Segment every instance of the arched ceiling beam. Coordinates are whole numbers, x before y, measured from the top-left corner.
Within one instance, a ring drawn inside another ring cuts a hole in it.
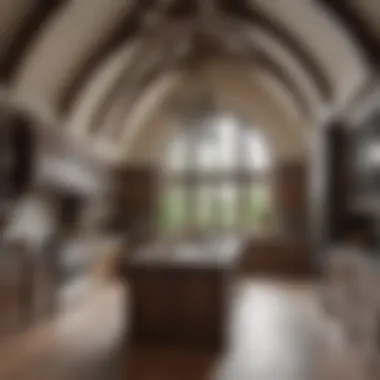
[[[205,37],[203,34],[197,34],[195,43],[194,60],[196,61],[203,55],[206,60],[212,52],[220,55],[222,59],[231,59],[244,65],[259,68],[265,71],[284,86],[293,98],[301,115],[309,119],[312,115],[312,111],[307,99],[307,94],[302,91],[300,85],[283,64],[274,57],[262,47],[250,36],[249,31],[245,26],[233,22],[229,25],[225,25],[221,24],[219,31],[216,33],[211,33]],[[230,26],[231,30],[224,32]]]
[[[25,20],[20,27],[8,49],[6,54],[0,58],[0,78],[4,84],[4,82],[8,82],[16,71],[25,51],[38,32],[40,27],[60,6],[65,0],[40,0],[38,5],[31,9]]]
[[[78,130],[87,131],[100,128],[97,124],[108,111],[115,99],[117,94],[115,83],[120,83],[122,77],[126,76],[134,66],[139,66],[139,62],[143,59],[147,50],[141,52],[142,45],[146,44],[146,40],[138,39],[137,44],[125,42],[123,47],[105,57],[103,61],[96,66],[91,73],[84,75],[85,80],[77,95],[71,102],[69,113],[68,125],[77,124]],[[268,36],[264,39],[258,37],[266,37],[265,33],[261,29],[259,34],[246,23],[231,17],[220,21],[224,22],[216,28],[215,36],[211,38],[211,42],[216,39],[224,45],[228,40],[233,45],[232,52],[237,47],[250,50],[252,44],[257,45],[268,55],[272,56],[272,60],[284,63],[281,71],[291,80],[287,81],[295,88],[302,89],[303,103],[312,105],[319,104],[318,95],[313,86],[309,73],[302,70],[294,56],[288,54],[278,41]],[[169,33],[175,36],[184,32],[180,31]],[[192,19],[181,22],[182,26],[186,23],[190,24]],[[294,96],[289,96],[290,102],[294,102]],[[136,58],[139,49],[139,58]],[[209,51],[206,46],[206,53]],[[300,94],[300,90],[295,90]],[[103,100],[108,97],[108,101]],[[298,95],[299,100],[302,97]],[[96,112],[97,116],[93,117]]]
[[[258,67],[263,70],[276,79],[279,83],[283,85],[292,96],[294,100],[296,107],[299,111],[301,115],[307,119],[311,119],[312,112],[304,94],[302,90],[298,86],[293,77],[276,61],[271,58],[271,56],[261,50],[262,51],[253,51],[253,49],[250,53],[251,56],[246,58],[245,62],[250,63],[254,66]]]
[[[269,54],[259,47],[250,44],[247,38],[244,45],[240,51],[236,47],[235,43],[232,39],[228,45],[227,39],[224,39],[225,43],[223,47],[220,45],[216,46],[217,41],[214,39],[208,42],[200,35],[199,40],[197,44],[198,50],[193,52],[195,61],[202,59],[202,54],[207,61],[213,51],[222,59],[224,58],[253,68],[258,68],[266,72],[284,86],[295,102],[300,114],[307,119],[311,118],[312,112],[308,103],[307,98],[294,79],[284,67]]]
[[[270,37],[274,41],[278,41],[285,50],[288,49],[291,56],[295,58],[295,62],[300,64],[310,81],[324,101],[330,100],[331,93],[331,89],[326,78],[317,65],[309,55],[302,47],[301,43],[296,40],[285,28],[280,27],[266,16],[262,15],[255,11],[249,11],[255,15],[253,20],[252,15],[244,21],[248,25],[252,25],[252,20],[263,33],[268,33]],[[117,50],[121,43],[135,36],[140,29],[141,21],[147,6],[144,1],[137,4],[144,4],[134,8],[133,14],[128,16],[106,46],[101,47],[93,57],[87,61],[70,83],[67,91],[64,96],[59,108],[62,113],[68,111],[76,100],[75,96],[80,88],[90,79],[98,64],[101,58],[106,56]],[[197,8],[194,2],[176,0],[168,4],[166,11],[169,22],[181,16],[186,19],[182,22],[185,24],[191,20],[191,15],[196,14]],[[227,19],[232,17],[224,12],[224,15]],[[237,18],[235,22],[243,21],[241,18]],[[237,12],[238,16],[241,17],[241,13]],[[104,108],[109,108],[105,104]],[[101,112],[99,114],[103,115],[105,113]]]
[[[9,87],[0,86],[0,105],[1,111],[10,112],[13,114],[17,114],[21,115],[26,118],[32,120],[34,124],[41,128],[48,128],[59,125],[59,120],[55,115],[45,108],[36,106],[36,105],[26,101],[22,98],[18,97]]]
[[[61,113],[67,112],[70,108],[75,98],[78,91],[82,86],[91,76],[101,60],[119,49],[123,43],[135,34],[139,29],[142,16],[145,10],[144,1],[139,1],[129,14],[120,22],[120,26],[116,29],[107,43],[100,46],[97,50],[78,70],[76,74],[72,79],[63,97],[58,106]]]
[[[302,43],[296,35],[283,26],[282,26],[280,21],[270,16],[255,8],[246,0],[220,0],[224,10],[232,13],[242,19],[260,27],[266,30],[266,32],[282,42],[298,59],[303,66],[310,74],[314,81],[316,88],[318,88],[321,95],[327,102],[333,98],[333,89],[330,81],[326,73],[318,63],[318,59],[312,55],[312,53],[304,48]]]
[[[165,101],[168,97],[183,79],[184,73],[171,73],[159,77],[154,81],[151,82],[141,94],[132,111],[127,118],[122,121],[122,126],[118,140],[122,145],[124,149],[128,150],[130,141],[132,141],[137,133],[138,133],[141,126],[149,116],[157,110],[162,110],[165,106]]]
[[[109,94],[130,62],[141,45],[142,41],[136,41],[132,43],[127,43],[100,63],[99,63],[89,79],[80,88],[76,97],[72,102],[65,119],[65,126],[70,130],[77,135],[87,135],[92,128],[93,115],[97,112],[107,94]]]
[[[351,32],[353,36],[357,38],[357,43],[362,49],[368,62],[372,65],[377,67],[380,61],[380,42],[371,32],[369,27],[364,19],[360,15],[360,11],[356,8],[360,6],[360,1],[334,0],[318,0],[322,5],[335,15],[335,16],[346,29]]]
[[[101,0],[81,1],[65,1],[56,14],[44,23],[43,27],[37,38],[32,41],[13,80],[15,91],[22,93],[30,97],[38,97],[48,106],[59,112],[58,106],[66,91],[78,71],[102,46],[107,45],[110,38],[119,26],[121,21],[133,10],[133,0],[119,0],[105,1]]]
[[[221,41],[216,41],[212,37],[208,43],[202,34],[195,36],[192,42],[195,46],[188,52],[179,50],[177,54],[170,45],[163,47],[164,50],[158,51],[158,55],[146,56],[141,52],[150,51],[149,45],[136,56],[134,66],[128,66],[127,71],[118,81],[116,85],[107,96],[92,118],[92,129],[94,133],[107,124],[110,119],[115,120],[111,113],[120,113],[116,120],[122,121],[126,118],[141,94],[147,86],[161,75],[171,69],[185,68],[191,65],[193,61],[195,65],[201,60],[210,58],[214,51],[217,57],[230,59],[231,57],[237,61],[241,61],[248,65],[264,70],[272,76],[285,87],[294,100],[300,114],[307,119],[311,118],[312,112],[304,94],[292,76],[276,61],[268,54],[254,46],[246,47],[240,52],[234,51],[234,46],[220,46]],[[119,135],[118,127],[115,126],[115,136]]]
[[[170,69],[177,68],[181,59],[185,60],[188,46],[187,42],[189,35],[187,34],[188,28],[188,24],[181,25],[180,30],[173,34],[171,30],[165,31],[166,36],[159,35],[145,41],[130,60],[115,86],[111,88],[109,92],[94,114],[92,121],[92,130],[96,131],[104,125],[110,109],[115,109],[119,108],[117,102],[123,102],[123,107],[130,107],[131,103],[136,99],[136,95],[140,93],[151,81]],[[178,40],[178,36],[182,37],[183,44]],[[124,95],[121,100],[120,94]]]
[[[120,46],[128,40],[137,37],[145,32],[144,27],[144,20],[150,12],[153,15],[158,13],[158,17],[162,19],[166,18],[170,21],[177,20],[182,17],[187,18],[195,15],[198,9],[195,1],[181,0],[171,0],[154,5],[152,1],[146,0],[141,0],[136,2],[130,14],[120,23],[121,25],[111,38],[108,44],[101,47],[78,71],[77,75],[73,78],[65,95],[60,103],[59,108],[62,113],[66,112],[70,109],[73,102],[78,91],[91,76],[96,69],[101,59],[112,54],[120,48]]]
[[[183,62],[174,60],[172,62],[162,61],[147,67],[142,76],[125,86],[118,85],[124,82],[117,82],[117,90],[112,89],[101,105],[92,122],[92,132],[95,133],[101,129],[104,125],[108,125],[107,121],[111,121],[109,127],[112,129],[111,134],[117,139],[120,133],[121,123],[133,109],[139,100],[140,97],[151,84],[167,74],[178,70],[183,66]],[[113,124],[116,119],[119,124]]]
[[[160,143],[168,137],[167,132],[173,130],[178,121],[173,125],[169,125],[167,116],[180,117],[196,101],[203,92],[199,86],[199,82],[205,82],[210,94],[219,108],[234,112],[253,124],[258,123],[273,141],[277,150],[281,151],[287,157],[307,150],[306,138],[311,130],[310,128],[304,128],[304,123],[287,112],[283,105],[278,103],[260,80],[261,74],[257,72],[251,72],[248,68],[240,70],[233,62],[214,63],[203,65],[196,70],[196,81],[193,72],[186,72],[182,79],[165,94],[158,97],[154,106],[144,113],[144,117],[136,124],[129,118],[124,121],[125,135],[128,139],[119,139],[122,143],[127,156],[143,158],[150,157]],[[131,135],[130,130],[131,122],[133,126]],[[140,107],[144,102],[143,98]]]
[[[188,15],[193,15],[197,14],[198,10],[198,5],[196,1],[182,0],[175,0],[170,4],[167,11],[170,18],[186,17],[186,18],[190,16]]]
[[[157,67],[153,67],[143,75],[144,77],[133,90],[133,95],[120,92],[114,100],[115,104],[111,111],[102,107],[103,118],[99,119],[100,113],[93,118],[92,126],[95,127],[91,132],[95,133],[101,128],[108,124],[107,121],[117,121],[118,125],[112,125],[113,135],[117,140],[121,129],[125,125],[124,121],[132,110],[151,83],[157,80],[171,70],[165,65]],[[291,94],[298,112],[306,119],[310,118],[311,111],[303,93],[297,86],[292,77],[288,75],[278,63],[274,61],[267,55],[259,51],[251,51],[249,56],[239,58],[235,56],[234,60],[241,65],[252,68],[255,67],[266,72],[278,82],[286,88],[287,92]],[[225,57],[232,61],[231,56],[227,55]],[[129,92],[132,88],[128,86]],[[176,66],[173,62],[173,68]],[[111,101],[106,103],[112,104]],[[115,115],[117,112],[117,118]]]

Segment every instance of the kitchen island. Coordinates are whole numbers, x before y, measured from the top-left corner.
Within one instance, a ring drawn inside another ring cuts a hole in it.
[[[200,348],[222,349],[225,344],[233,286],[233,276],[234,270],[244,249],[244,243],[238,240],[222,238],[208,241],[168,243],[158,242],[153,242],[140,247],[125,263],[123,272],[130,286],[131,328],[130,332],[133,341],[161,344],[178,344]]]

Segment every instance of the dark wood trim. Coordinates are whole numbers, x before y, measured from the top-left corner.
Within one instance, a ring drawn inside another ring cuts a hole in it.
[[[255,8],[245,0],[220,0],[226,12],[230,12],[240,18],[261,28],[278,40],[294,55],[309,74],[311,79],[314,83],[319,92],[326,101],[332,100],[333,94],[333,88],[330,80],[324,69],[318,63],[318,59],[311,52],[304,48],[303,44],[294,32],[290,31],[285,27],[274,17],[264,13]]]
[[[335,242],[344,239],[346,220],[348,216],[350,188],[350,163],[349,161],[351,156],[350,151],[350,132],[347,128],[344,122],[338,121],[329,125],[327,129],[328,139],[329,159],[329,164],[330,168],[328,180],[328,199],[331,203],[328,203],[329,226],[330,226],[328,238],[331,242]]]
[[[4,82],[10,81],[15,74],[24,56],[24,54],[31,42],[39,32],[42,26],[46,21],[50,17],[58,10],[65,0],[40,0],[38,6],[36,6],[34,12],[27,16],[25,21],[17,34],[6,55],[0,59],[0,79]]]
[[[195,15],[198,11],[199,7],[197,3],[200,3],[196,1],[182,0],[177,0],[172,2],[173,3],[169,5],[168,11],[167,13],[170,18],[179,18],[183,17],[187,18],[191,15]]]
[[[350,182],[352,177],[350,173],[349,162],[351,156],[350,147],[350,132],[344,121],[338,119],[321,128],[319,132],[317,147],[313,159],[313,171],[311,175],[318,179],[321,183],[316,184],[318,189],[318,193],[313,189],[314,194],[312,198],[313,216],[312,220],[314,231],[314,245],[318,247],[317,254],[324,252],[327,246],[341,241],[345,233],[345,226],[349,211],[348,206],[350,191]]]
[[[297,276],[309,278],[313,271],[311,256],[311,245],[306,239],[300,238],[278,237],[273,236],[268,238],[264,237],[252,237],[247,239],[247,245],[240,264],[240,269],[243,273],[251,275],[266,275],[289,276],[293,279]]]
[[[362,47],[364,53],[370,64],[377,66],[380,61],[380,41],[371,33],[370,28],[359,12],[357,8],[360,7],[360,1],[334,0],[318,0],[321,4],[331,12],[340,22],[345,28],[352,32],[353,36],[357,38],[357,44]]]

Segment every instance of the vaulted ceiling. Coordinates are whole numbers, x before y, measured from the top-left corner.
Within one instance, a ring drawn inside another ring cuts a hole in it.
[[[175,109],[184,109],[190,100],[206,90],[214,93],[221,105],[239,108],[246,116],[258,119],[279,142],[294,134],[294,144],[301,145],[305,131],[347,104],[372,80],[379,62],[380,31],[378,24],[380,9],[376,1],[302,0],[32,0],[1,0],[0,5],[0,76],[3,85],[18,101],[50,115],[71,132],[94,141],[102,140],[111,146],[127,146],[133,141],[139,141],[138,132],[144,125],[152,124],[152,115],[167,121],[169,116],[158,115],[158,109],[165,109],[168,115]],[[293,150],[294,146],[290,143],[286,149]],[[141,136],[150,137],[145,131]]]

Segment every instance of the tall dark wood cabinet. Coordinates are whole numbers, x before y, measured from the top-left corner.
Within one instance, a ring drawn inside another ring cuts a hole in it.
[[[116,169],[114,175],[115,180],[112,199],[115,216],[114,219],[118,225],[117,228],[128,233],[129,238],[138,240],[143,240],[149,237],[154,233],[155,223],[155,217],[158,189],[158,181],[157,172],[155,168],[147,166],[124,166]]]
[[[350,193],[352,186],[352,171],[351,164],[352,138],[352,133],[347,125],[341,121],[334,121],[327,126],[320,129],[316,137],[311,166],[311,191],[310,193],[312,222],[311,226],[314,244],[322,250],[329,244],[336,242],[343,238],[345,231],[346,221],[348,217]]]
[[[351,161],[352,147],[352,131],[343,122],[335,122],[327,129],[326,150],[328,161],[325,169],[327,177],[327,195],[326,199],[327,213],[327,240],[331,242],[336,242],[344,238],[345,234],[346,222],[349,216],[350,201],[350,197],[352,189],[352,165]]]

